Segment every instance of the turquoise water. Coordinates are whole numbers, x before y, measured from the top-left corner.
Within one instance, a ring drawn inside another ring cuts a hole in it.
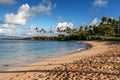
[[[18,64],[23,64],[31,62],[43,60],[49,58],[51,58],[67,54],[78,50],[83,49],[87,47],[88,47],[88,45],[83,43],[79,43],[76,41],[34,41],[18,40],[0,40],[0,66],[2,66],[6,67]]]

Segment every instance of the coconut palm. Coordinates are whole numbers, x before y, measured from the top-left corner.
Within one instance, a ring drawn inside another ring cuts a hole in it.
[[[57,27],[57,32],[59,32],[60,34],[61,31],[59,27]]]
[[[38,33],[39,31],[38,27],[37,26],[35,29]]]
[[[107,20],[107,17],[104,16],[102,19],[102,24],[106,24]]]
[[[72,29],[69,27],[66,28],[66,33],[70,35],[72,33]]]
[[[108,18],[107,20],[107,24],[111,25],[112,19],[113,18]]]
[[[90,30],[89,29],[87,25],[84,29],[86,31]]]
[[[83,26],[80,26],[79,31],[83,31]]]

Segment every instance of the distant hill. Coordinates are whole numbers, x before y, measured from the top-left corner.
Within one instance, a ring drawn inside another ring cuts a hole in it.
[[[10,36],[0,35],[0,39],[20,39],[25,37],[15,36]]]

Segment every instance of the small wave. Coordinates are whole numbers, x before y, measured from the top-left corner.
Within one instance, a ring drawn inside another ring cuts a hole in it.
[[[80,48],[76,51],[80,51],[88,49],[88,47],[84,48]]]
[[[2,64],[1,66],[0,64],[0,68],[8,67],[14,65],[12,64]]]

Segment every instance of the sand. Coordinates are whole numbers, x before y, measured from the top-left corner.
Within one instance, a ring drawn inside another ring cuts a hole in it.
[[[0,80],[46,80],[44,79],[49,80],[51,79],[47,79],[46,75],[50,74],[52,69],[53,71],[57,66],[57,68],[63,66],[61,65],[68,63],[66,64],[72,63],[77,61],[82,60],[88,57],[97,55],[102,54],[107,52],[111,49],[110,46],[113,46],[113,48],[115,44],[114,43],[114,42],[98,41],[83,41],[81,42],[87,43],[92,45],[93,47],[89,49],[83,51],[70,54],[69,54],[55,58],[48,59],[43,61],[37,62],[29,65],[23,66],[8,70],[8,72],[4,73],[0,73]]]

